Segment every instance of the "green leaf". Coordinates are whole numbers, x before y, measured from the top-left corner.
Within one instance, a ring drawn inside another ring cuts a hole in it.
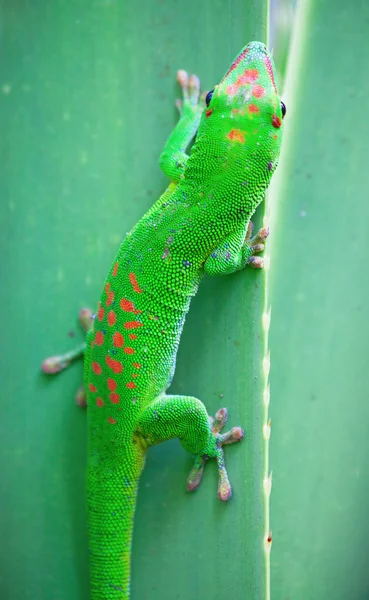
[[[0,591],[1,598],[38,600],[45,598],[76,600],[89,597],[84,480],[86,457],[86,414],[74,405],[73,396],[83,377],[81,363],[52,379],[39,373],[42,359],[83,340],[75,324],[78,311],[84,305],[95,306],[101,285],[120,240],[168,184],[158,165],[159,153],[177,117],[174,104],[178,91],[174,79],[178,67],[198,73],[207,90],[221,77],[240,48],[251,39],[266,40],[268,3],[256,1],[161,3],[96,2],[16,2],[7,1],[2,5],[1,100],[3,167],[1,180],[2,264],[2,451],[1,455],[3,568]],[[151,450],[140,486],[133,552],[132,598],[171,599],[246,597],[255,600],[266,598],[268,586],[268,561],[263,542],[269,529],[264,480],[268,470],[264,431],[267,409],[263,401],[266,384],[266,328],[261,321],[266,309],[265,274],[249,270],[229,278],[206,280],[192,306],[183,337],[172,391],[196,395],[204,401],[211,415],[222,405],[229,407],[229,424],[245,426],[246,440],[226,450],[226,460],[235,495],[227,506],[216,499],[216,468],[209,463],[201,489],[191,496],[185,492],[185,480],[192,461],[174,441]]]
[[[287,106],[284,147],[270,196],[274,210],[270,245],[272,257],[270,273],[272,314],[270,339],[271,357],[271,464],[273,471],[273,488],[271,498],[271,521],[273,530],[272,571],[273,599],[358,599],[368,598],[369,582],[366,540],[368,536],[369,448],[367,427],[369,412],[367,375],[369,329],[367,315],[368,272],[366,263],[369,252],[368,224],[369,220],[367,149],[369,134],[367,112],[369,89],[368,3],[364,0],[358,2],[300,1],[291,50],[284,98]]]

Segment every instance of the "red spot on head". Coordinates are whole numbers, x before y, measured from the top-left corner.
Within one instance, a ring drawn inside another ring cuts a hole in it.
[[[272,117],[272,125],[276,128],[280,128],[282,124],[282,121],[278,115],[274,114]]]
[[[136,388],[136,386],[134,382],[128,382],[127,384],[126,382],[126,387],[132,389]]]
[[[126,354],[132,355],[134,353],[134,349],[130,347],[126,347],[123,349]]]
[[[137,335],[132,333],[128,334],[128,336],[130,340],[134,340],[137,339]]]
[[[114,277],[117,275],[118,267],[118,262],[116,262],[113,269],[112,273],[112,277],[113,275]]]
[[[100,346],[103,344],[104,340],[104,336],[102,332],[101,331],[97,331],[94,340],[93,344],[94,343],[99,346]]]
[[[206,117],[210,117],[213,111],[212,109],[208,109],[205,111]]]
[[[239,86],[253,83],[258,77],[259,76],[259,72],[257,69],[253,68],[254,69],[248,69],[242,74],[237,78],[236,83]]]
[[[104,400],[103,402],[102,398],[98,397],[96,400],[96,404],[98,407],[102,407],[104,404]]]
[[[100,375],[102,372],[102,368],[99,363],[93,362],[92,363],[92,370],[93,370],[95,374]]]
[[[111,391],[115,391],[116,387],[117,387],[117,383],[114,379],[108,378],[107,381],[107,385],[109,390]]]
[[[132,363],[133,367],[134,367],[139,369],[141,366],[141,364],[139,363],[134,362]]]
[[[144,325],[141,322],[137,321],[130,321],[125,323],[124,324],[124,328],[127,329],[135,329],[140,327]]]
[[[230,96],[236,95],[238,91],[238,87],[236,84],[232,84],[228,86],[227,86],[226,90],[226,94]]]
[[[260,113],[260,110],[258,106],[254,104],[250,104],[249,106],[248,104],[248,112],[251,113],[256,113],[256,114]]]
[[[121,333],[119,332],[115,332],[113,336],[113,343],[115,347],[122,347],[124,344],[124,339]]]
[[[111,326],[115,324],[116,320],[116,315],[114,311],[109,311],[109,312],[107,316],[108,324]]]
[[[98,320],[101,321],[103,320],[104,314],[104,308],[102,307],[101,306],[98,310],[97,315]]]
[[[263,96],[265,92],[265,88],[258,84],[253,85],[252,94],[255,98],[260,98]]]
[[[110,424],[115,424],[116,422],[116,420],[114,418],[110,417],[108,417],[108,420]]]
[[[227,136],[230,140],[241,143],[244,143],[245,141],[244,133],[238,129],[232,129],[228,134]]]
[[[114,299],[114,292],[110,291],[108,294],[106,302],[106,305],[109,306],[113,303]]]
[[[135,292],[140,293],[142,293],[142,289],[139,287],[136,276],[134,273],[130,273],[129,276],[129,280]]]
[[[108,282],[105,287],[105,292],[108,294],[110,290],[111,285],[110,282]]]
[[[89,390],[93,393],[97,391],[97,389],[91,382],[89,385]]]
[[[120,402],[120,398],[119,394],[112,392],[109,397],[112,403],[117,404]]]

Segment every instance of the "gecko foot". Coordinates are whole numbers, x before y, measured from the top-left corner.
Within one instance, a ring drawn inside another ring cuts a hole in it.
[[[214,419],[209,417],[212,435],[208,447],[203,454],[199,454],[195,456],[195,462],[187,479],[187,487],[188,491],[193,491],[197,489],[201,482],[206,462],[210,458],[216,458],[218,469],[218,490],[217,495],[220,500],[225,501],[229,500],[232,494],[232,489],[228,477],[225,465],[224,454],[222,445],[230,444],[241,441],[244,436],[243,428],[235,427],[223,434],[220,433],[227,421],[228,416],[227,409],[221,408],[216,414]]]
[[[183,99],[176,99],[176,106],[181,116],[185,112],[192,114],[197,112],[202,113],[205,105],[205,96],[203,93],[200,97],[200,79],[195,75],[189,75],[185,70],[179,70],[177,73],[177,80],[182,90]]]
[[[85,342],[65,354],[52,356],[47,358],[42,362],[41,369],[45,374],[55,374],[67,368],[73,360],[83,355],[85,348]],[[93,312],[87,308],[82,308],[79,314],[79,324],[83,331],[86,332],[92,327],[93,321]]]
[[[247,263],[250,267],[255,268],[263,268],[264,264],[263,258],[255,255],[263,251],[265,247],[265,241],[269,234],[269,228],[264,227],[260,229],[254,237],[252,237],[254,226],[250,220],[248,227],[245,239],[245,245],[249,252],[249,257]]]

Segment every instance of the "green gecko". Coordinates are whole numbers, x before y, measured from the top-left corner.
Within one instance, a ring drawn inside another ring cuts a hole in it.
[[[84,380],[87,397],[88,435],[87,500],[91,571],[91,600],[128,600],[130,593],[130,555],[137,490],[148,447],[175,437],[179,438],[183,447],[194,456],[194,464],[187,481],[187,490],[194,490],[200,485],[206,460],[216,459],[219,474],[218,497],[225,502],[231,497],[231,488],[225,466],[223,445],[240,441],[245,434],[239,426],[222,434],[228,411],[223,407],[210,419],[202,402],[198,398],[166,394],[174,373],[177,350],[187,311],[204,274],[213,275],[230,274],[249,265],[255,268],[263,267],[263,258],[254,255],[263,250],[268,231],[265,227],[253,237],[250,218],[263,198],[278,161],[282,139],[282,121],[286,110],[277,93],[273,60],[262,42],[251,42],[242,49],[219,84],[204,97],[199,94],[199,79],[179,70],[177,78],[183,92],[183,101],[178,103],[180,118],[161,155],[160,165],[171,181],[165,192],[125,238],[114,260],[104,285],[92,327],[89,312],[85,309],[80,317],[87,332],[86,344],[65,355],[46,359],[42,367],[45,372],[58,372],[85,351]],[[196,134],[196,138],[189,156],[184,152]]]

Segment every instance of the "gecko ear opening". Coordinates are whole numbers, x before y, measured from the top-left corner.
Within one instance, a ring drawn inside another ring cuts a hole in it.
[[[286,114],[286,107],[283,101],[281,101],[281,108],[282,114],[282,118],[284,118]]]

